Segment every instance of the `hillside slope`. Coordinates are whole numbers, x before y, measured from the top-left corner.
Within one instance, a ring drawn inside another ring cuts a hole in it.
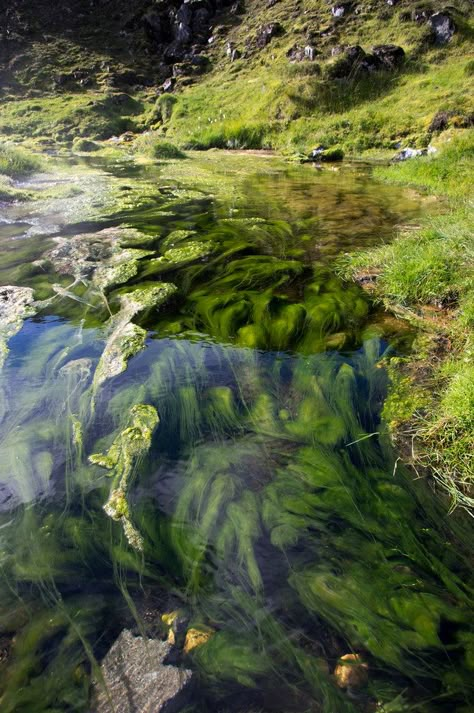
[[[78,136],[104,139],[127,130],[137,132],[153,128],[188,147],[276,148],[293,153],[306,152],[317,144],[340,146],[356,155],[369,149],[392,150],[400,143],[426,147],[433,134],[449,126],[468,126],[473,122],[472,75],[472,5],[466,0],[457,0],[448,6],[439,2],[416,3],[411,0],[329,3],[324,0],[196,0],[171,2],[140,0],[132,4],[123,2],[68,0],[61,15],[52,13],[50,3],[15,0],[1,14],[0,134],[18,139],[28,137],[69,142]]]

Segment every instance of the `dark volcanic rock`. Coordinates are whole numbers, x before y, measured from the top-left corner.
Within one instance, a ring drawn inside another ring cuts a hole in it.
[[[452,38],[456,30],[456,26],[451,16],[445,12],[439,12],[432,15],[429,19],[429,25],[435,43],[440,45],[447,44]]]
[[[101,669],[104,684],[96,683],[94,687],[92,710],[96,713],[178,713],[189,701],[191,690],[192,671],[178,668],[164,663],[171,647],[166,642],[134,636],[130,631],[124,630],[112,646],[102,662]]]
[[[328,77],[331,79],[346,79],[369,74],[381,70],[392,71],[400,67],[403,63],[405,59],[405,52],[401,47],[394,45],[379,45],[374,47],[372,53],[368,54],[359,46],[352,46],[346,49],[343,56],[334,63],[328,70]]]
[[[378,45],[373,47],[372,50],[373,55],[377,57],[389,69],[394,69],[399,67],[405,62],[405,52],[402,47],[396,45],[388,44],[386,45]]]
[[[152,10],[148,11],[143,18],[143,23],[146,34],[158,53],[169,63],[181,62],[191,46],[207,45],[211,31],[211,26],[215,13],[230,4],[230,0],[177,0],[163,1],[155,3]]]
[[[313,62],[317,54],[317,50],[311,45],[307,45],[304,47],[297,45],[295,45],[287,51],[287,56],[290,62],[300,62],[305,60],[308,61]]]
[[[365,51],[359,46],[351,46],[345,50],[344,55],[328,68],[328,77],[331,79],[346,79],[352,76],[354,76],[361,62],[366,56]]]
[[[439,111],[433,118],[428,129],[429,133],[435,133],[444,131],[450,126],[454,126],[458,128],[468,128],[474,126],[474,113],[468,114],[464,114],[453,111]]]
[[[257,47],[261,49],[268,45],[272,39],[283,34],[284,30],[280,23],[276,22],[273,22],[266,25],[262,26],[259,30],[257,34],[256,41]]]
[[[411,19],[419,24],[426,22],[432,14],[432,9],[425,7],[418,7],[413,10],[411,14]]]

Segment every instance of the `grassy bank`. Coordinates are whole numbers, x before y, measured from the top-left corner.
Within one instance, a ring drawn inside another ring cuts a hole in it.
[[[395,441],[404,446],[407,457],[418,471],[431,473],[435,481],[448,491],[453,507],[460,505],[473,512],[474,452],[474,219],[472,211],[472,173],[474,166],[474,131],[449,139],[434,157],[419,158],[402,164],[376,169],[376,173],[384,180],[428,190],[443,198],[441,215],[426,216],[418,230],[403,232],[391,243],[369,251],[352,254],[342,259],[339,268],[345,276],[361,280],[387,308],[413,322],[420,330],[412,353],[407,357],[392,359],[390,367],[393,389],[385,407],[385,416]]]
[[[36,156],[28,152],[23,149],[7,143],[0,143],[0,201],[21,200],[27,199],[29,196],[28,192],[17,187],[13,180],[41,169],[42,164],[41,160]]]

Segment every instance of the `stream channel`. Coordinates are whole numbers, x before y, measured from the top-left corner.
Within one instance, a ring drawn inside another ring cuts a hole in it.
[[[417,223],[425,198],[375,181],[366,165],[323,169],[288,165],[273,157],[212,152],[158,165],[87,157],[58,160],[54,173],[32,176],[22,188],[35,191],[35,201],[0,205],[0,284],[7,317],[3,317],[0,386],[0,710],[4,713],[95,711],[93,681],[100,687],[100,663],[123,629],[153,639],[170,637],[171,663],[193,671],[194,687],[183,711],[194,713],[341,713],[352,711],[472,712],[473,691],[472,564],[462,549],[469,534],[463,518],[449,517],[423,480],[413,479],[392,448],[382,417],[389,383],[385,367],[389,355],[408,353],[413,330],[370,302],[367,291],[339,279],[335,265],[342,254],[392,239],[400,225]],[[361,682],[338,686],[333,674],[341,655],[364,662]]]

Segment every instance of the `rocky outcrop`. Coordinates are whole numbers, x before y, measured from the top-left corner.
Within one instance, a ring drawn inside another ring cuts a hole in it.
[[[321,145],[312,150],[310,154],[307,159],[307,161],[329,163],[342,161],[344,158],[344,153],[341,148],[337,147],[332,147],[328,148]]]
[[[331,79],[353,79],[363,75],[367,75],[379,71],[393,71],[399,68],[403,65],[405,58],[405,53],[402,47],[388,44],[374,46],[371,53],[366,53],[361,46],[351,46],[346,49],[342,57],[329,67],[327,76]]]
[[[101,676],[103,680],[95,684],[91,709],[96,713],[178,713],[188,703],[192,690],[192,671],[165,664],[171,648],[166,642],[134,636],[130,631],[124,630],[106,655],[101,666]]]
[[[304,46],[295,45],[287,51],[287,56],[290,62],[294,63],[295,62],[309,61],[312,62],[314,61],[318,52],[314,46],[308,44]]]
[[[417,149],[409,147],[403,149],[399,152],[393,157],[392,161],[397,162],[404,161],[422,156],[432,155],[430,154],[436,153],[436,149],[430,145],[427,149]]]
[[[268,45],[273,39],[284,34],[284,29],[279,22],[272,22],[263,26],[258,30],[256,38],[256,45],[258,49],[262,49]]]
[[[162,0],[143,16],[143,24],[147,37],[167,62],[172,63],[185,59],[188,54],[193,55],[196,48],[207,43],[211,37],[212,21],[218,11],[233,4],[227,0],[196,0],[181,2],[170,2]],[[234,14],[238,12],[237,7]]]
[[[428,129],[428,133],[439,133],[451,127],[460,128],[469,128],[474,126],[474,113],[466,114],[454,111],[439,111],[433,118]]]
[[[388,69],[396,69],[403,65],[405,58],[405,53],[402,47],[391,44],[385,44],[383,45],[377,45],[372,48],[372,54],[379,59],[384,67]]]

